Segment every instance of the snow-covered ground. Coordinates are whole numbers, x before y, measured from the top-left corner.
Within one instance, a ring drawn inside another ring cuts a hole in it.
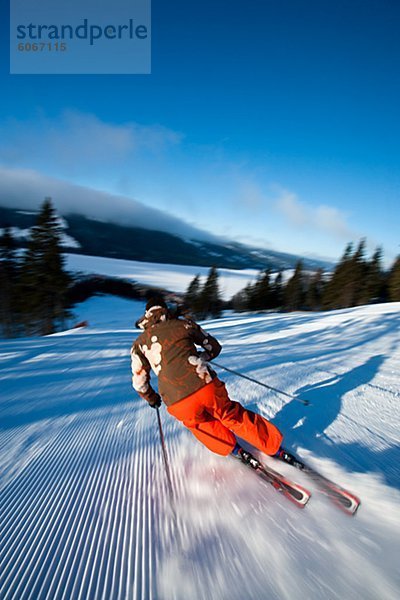
[[[0,342],[0,460],[0,596],[1,600],[116,599],[221,599],[394,600],[400,597],[399,549],[400,531],[400,455],[399,444],[400,304],[377,305],[328,313],[228,316],[204,324],[224,345],[218,362],[310,401],[309,407],[218,369],[233,398],[273,419],[285,431],[287,444],[334,480],[349,488],[363,500],[354,519],[340,512],[301,474],[286,465],[273,465],[314,492],[306,509],[298,509],[234,459],[212,455],[162,408],[161,412],[174,487],[175,505],[169,500],[155,412],[133,393],[130,383],[129,346],[136,333],[131,327],[141,306],[105,297],[92,299],[80,307],[77,318],[89,318],[90,328],[44,338]]]
[[[131,331],[139,317],[144,313],[144,302],[136,301],[125,299],[115,296],[109,296],[105,297],[101,295],[94,296],[76,306],[72,311],[71,324],[77,324],[86,321],[89,326],[88,331],[98,334],[100,330],[111,331]]]
[[[198,273],[204,281],[209,271],[208,267],[152,263],[74,254],[66,254],[66,268],[72,272],[93,273],[126,279],[153,286],[164,288],[170,291],[181,293],[186,291],[189,284]],[[236,293],[244,288],[250,282],[254,282],[259,272],[253,269],[236,270],[218,268],[220,291],[224,299],[229,299]]]

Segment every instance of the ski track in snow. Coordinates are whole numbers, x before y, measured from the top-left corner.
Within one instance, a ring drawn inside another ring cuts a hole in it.
[[[218,369],[232,398],[274,420],[286,434],[286,443],[322,472],[360,496],[363,505],[353,519],[336,510],[304,475],[281,463],[271,465],[314,492],[307,508],[299,510],[236,461],[211,454],[162,409],[161,413],[171,469],[175,503],[169,498],[155,413],[131,390],[129,351],[134,334],[125,320],[128,305],[123,302],[123,319],[116,329],[116,299],[96,298],[96,306],[112,312],[112,329],[106,329],[103,315],[99,327],[42,338],[0,342],[0,600],[228,599],[261,598],[280,600],[301,596],[310,600],[329,599],[396,600],[400,595],[398,560],[400,532],[399,378],[400,368],[399,333],[399,303],[326,313],[228,316],[203,325],[221,340],[224,348],[218,362],[311,402],[308,407]]]

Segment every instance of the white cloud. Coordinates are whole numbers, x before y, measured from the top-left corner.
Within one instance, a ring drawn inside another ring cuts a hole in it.
[[[92,115],[68,110],[56,118],[52,119],[40,114],[34,119],[26,121],[8,120],[0,124],[0,158],[5,164],[33,168],[45,167],[47,171],[57,169],[67,174],[82,172],[87,173],[105,166],[109,169],[133,160],[140,154],[156,155],[175,145],[179,144],[182,138],[181,134],[159,125],[146,126],[131,122],[121,124],[107,123]]]
[[[75,184],[43,175],[34,170],[5,168],[0,166],[0,205],[13,208],[28,209],[38,209],[46,196],[52,197],[55,206],[60,214],[78,213],[88,217],[129,226],[133,226],[163,231],[190,238],[216,241],[216,237],[162,211],[148,207],[133,199]]]
[[[322,204],[315,206],[300,200],[296,194],[280,187],[274,186],[274,190],[279,194],[273,203],[275,210],[282,215],[290,224],[303,230],[311,230],[324,233],[340,239],[353,239],[360,236],[356,232],[351,229],[347,222],[347,215],[335,207]]]
[[[352,231],[351,231],[346,221],[346,216],[340,211],[334,207],[324,205],[320,205],[315,210],[314,219],[317,226],[321,229],[330,232],[339,237],[348,239],[356,234]]]
[[[247,178],[239,179],[237,195],[236,197],[237,205],[241,206],[245,209],[254,212],[259,212],[265,204],[265,197],[259,184],[253,180]]]
[[[297,195],[284,189],[280,194],[276,202],[276,206],[279,212],[281,212],[292,225],[302,226],[306,225],[309,220],[309,211],[306,205],[298,199]]]

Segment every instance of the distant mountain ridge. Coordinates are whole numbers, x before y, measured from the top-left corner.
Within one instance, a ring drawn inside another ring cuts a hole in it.
[[[67,251],[96,256],[153,262],[200,266],[215,266],[220,268],[243,269],[249,268],[262,270],[268,268],[275,271],[293,268],[300,257],[295,255],[249,246],[235,242],[223,242],[217,243],[201,240],[184,238],[174,234],[95,220],[78,214],[63,214],[60,223],[64,231],[63,245]],[[37,211],[0,207],[0,228],[7,226],[12,227],[14,236],[21,247],[26,246],[29,230],[35,223]],[[303,258],[305,269],[331,268],[331,263],[307,258]]]

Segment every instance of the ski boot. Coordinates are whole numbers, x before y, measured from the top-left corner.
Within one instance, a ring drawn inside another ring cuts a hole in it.
[[[294,456],[283,448],[281,447],[274,456],[274,458],[276,458],[291,465],[301,469],[302,468],[301,463],[297,460],[295,456]]]
[[[259,461],[249,452],[245,450],[237,443],[232,452],[233,456],[240,459],[243,463],[248,465],[255,469],[259,468],[261,466]]]

